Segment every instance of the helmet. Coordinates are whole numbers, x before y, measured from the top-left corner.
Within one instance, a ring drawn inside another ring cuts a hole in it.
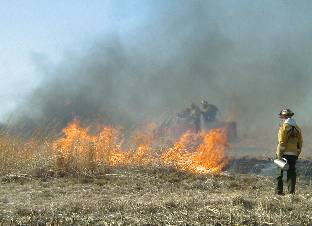
[[[289,118],[293,116],[295,114],[289,109],[284,109],[280,111],[279,116],[281,118]]]
[[[201,103],[203,106],[207,106],[208,104],[209,103],[205,100],[202,100]]]

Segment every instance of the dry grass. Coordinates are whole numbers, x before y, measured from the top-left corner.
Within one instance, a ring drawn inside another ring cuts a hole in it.
[[[54,156],[50,147],[50,143],[45,140],[37,140],[29,139],[27,140],[17,136],[13,136],[3,132],[0,136],[0,175],[5,175],[13,172],[21,174],[35,174],[42,169],[55,169],[56,165],[56,160]]]
[[[312,223],[312,198],[310,186],[300,182],[298,193],[293,196],[285,196],[281,197],[273,195],[273,187],[272,178],[241,175],[227,175],[219,176],[197,175],[180,172],[172,169],[155,167],[157,168],[113,168],[110,173],[87,176],[59,178],[55,177],[45,178],[37,178],[24,175],[20,176],[3,176],[0,188],[0,221],[4,226],[11,222],[15,225],[126,225],[283,225],[306,225]]]
[[[192,174],[161,166],[137,167],[110,167],[104,164],[89,168],[87,163],[82,163],[80,158],[78,162],[73,155],[71,161],[65,168],[60,168],[58,164],[58,156],[53,153],[50,142],[44,139],[37,141],[26,141],[3,133],[0,139],[0,225],[287,225],[305,225],[312,224],[312,190],[310,185],[301,178],[296,195],[280,197],[273,195],[274,186],[272,177],[240,175],[223,175],[217,176]]]

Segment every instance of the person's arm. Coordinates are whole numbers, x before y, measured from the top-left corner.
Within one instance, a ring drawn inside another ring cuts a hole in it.
[[[281,126],[279,130],[278,139],[278,144],[276,154],[278,158],[281,158],[283,154],[286,149],[287,139],[287,133],[285,124]]]

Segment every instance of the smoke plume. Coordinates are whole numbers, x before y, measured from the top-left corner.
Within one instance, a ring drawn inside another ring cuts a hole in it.
[[[108,37],[102,37],[83,53],[70,57],[50,71],[49,75],[24,103],[19,120],[26,121],[31,125],[39,126],[50,121],[57,122],[61,127],[77,116],[86,121],[100,120],[102,123],[129,126],[144,120],[161,120],[187,106],[192,102],[198,103],[203,99],[220,107],[223,120],[229,118],[237,120],[241,128],[251,131],[261,128],[272,128],[272,123],[281,107],[287,106],[293,108],[303,120],[311,111],[309,93],[311,81],[311,40],[312,30],[310,26],[312,3],[309,1],[238,1],[142,1],[149,9],[145,21],[126,34],[117,32]]]

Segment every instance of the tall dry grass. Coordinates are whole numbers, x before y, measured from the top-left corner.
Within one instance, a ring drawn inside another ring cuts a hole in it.
[[[233,175],[214,176],[208,175],[200,175],[178,171],[173,168],[160,166],[128,167],[119,167],[111,168],[105,160],[97,162],[94,157],[96,150],[92,143],[77,138],[68,149],[68,158],[64,159],[57,150],[53,148],[53,140],[48,137],[33,136],[29,139],[2,131],[0,138],[0,225],[149,225],[288,225],[310,225],[312,221],[312,211],[311,183],[300,179],[296,195],[280,197],[274,195],[274,186],[273,179],[269,177]],[[58,173],[76,176],[62,178],[54,177]],[[10,174],[20,175],[24,174],[31,175],[20,178]],[[79,152],[80,148],[86,150],[82,156]],[[48,177],[51,179],[41,180]]]
[[[22,173],[26,174],[31,173],[35,173],[36,171],[44,168],[49,169],[47,168],[55,169],[55,162],[53,154],[51,148],[50,142],[46,141],[42,141],[39,139],[31,138],[33,139],[26,139],[20,136],[15,135],[11,135],[8,133],[1,132],[0,137],[0,175],[8,174],[13,173]]]

